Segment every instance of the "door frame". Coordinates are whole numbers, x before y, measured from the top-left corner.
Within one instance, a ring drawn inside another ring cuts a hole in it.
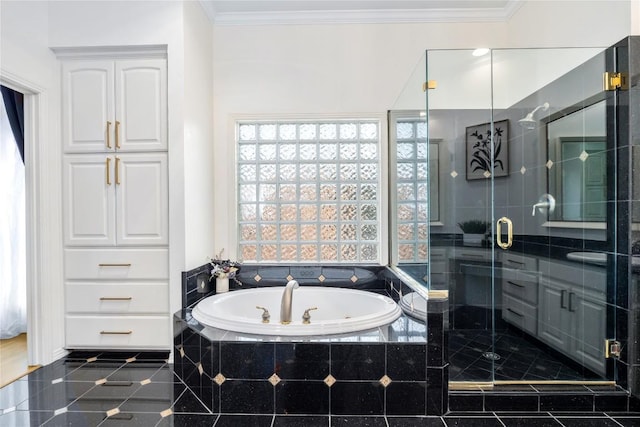
[[[48,178],[42,173],[40,165],[47,160],[43,148],[45,142],[43,136],[47,134],[46,123],[47,93],[46,88],[0,69],[0,84],[24,94],[24,126],[25,192],[26,258],[27,326],[28,365],[39,365],[49,363],[67,353],[62,349],[53,352],[55,344],[51,338],[52,326],[44,320],[55,312],[55,304],[48,304],[44,283],[39,278],[46,277],[51,270],[50,266],[60,262],[60,254],[49,252],[45,253],[45,244],[43,237],[51,227],[51,222],[44,213],[43,198],[45,191],[41,190],[40,181]],[[53,137],[49,142],[57,138]]]

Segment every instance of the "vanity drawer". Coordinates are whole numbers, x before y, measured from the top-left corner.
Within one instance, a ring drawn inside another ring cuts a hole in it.
[[[98,314],[117,313],[165,314],[169,312],[168,289],[167,283],[126,283],[122,282],[116,283],[75,283],[67,283],[65,297],[67,313],[94,313]]]
[[[66,315],[66,348],[84,348],[123,349],[127,348],[146,349],[167,349],[171,347],[170,324],[167,316],[80,316]]]
[[[536,276],[518,270],[508,269],[502,269],[502,291],[509,294],[517,299],[525,301],[533,305],[537,305],[538,295],[538,280]]]
[[[536,258],[513,253],[503,253],[502,258],[502,264],[503,268],[523,270],[531,271],[532,272],[537,270],[537,260]]]
[[[80,249],[65,249],[65,276],[67,280],[80,279],[168,279],[168,248],[151,249]]]
[[[537,332],[537,308],[521,300],[512,297],[506,294],[503,294],[503,301],[502,316],[504,320],[525,331],[535,336]]]

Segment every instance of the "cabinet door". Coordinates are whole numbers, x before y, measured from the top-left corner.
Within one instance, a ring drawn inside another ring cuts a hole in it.
[[[540,278],[539,289],[540,294],[538,308],[538,337],[560,351],[569,351],[571,345],[572,323],[572,318],[571,313],[567,310],[568,304],[569,292],[566,287],[554,284],[545,278]]]
[[[65,245],[73,246],[96,245],[108,246],[115,245],[115,184],[113,157],[102,154],[84,154],[82,155],[65,155],[63,163],[63,175],[64,227]]]
[[[575,325],[575,337],[573,353],[583,365],[602,375],[606,374],[606,369],[603,337],[606,337],[606,304],[602,301],[575,293],[570,294],[569,309],[573,313]]]
[[[107,139],[113,137],[115,111],[114,100],[114,63],[110,61],[69,61],[62,64],[62,121],[63,145],[65,152],[104,152],[109,150],[108,145],[113,147],[114,141]],[[111,121],[110,130],[107,122]]]
[[[167,84],[166,61],[162,59],[149,59],[147,60],[129,60],[117,61],[115,67],[116,119],[119,123],[116,136],[118,149],[122,151],[167,150]]]
[[[129,153],[115,156],[116,178],[116,191],[117,245],[168,245],[168,186],[167,157],[166,153]]]

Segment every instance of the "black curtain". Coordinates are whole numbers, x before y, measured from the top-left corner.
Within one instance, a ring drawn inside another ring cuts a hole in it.
[[[21,157],[24,164],[24,111],[23,107],[24,103],[24,98],[22,93],[15,91],[4,86],[0,86],[1,91],[11,128]]]

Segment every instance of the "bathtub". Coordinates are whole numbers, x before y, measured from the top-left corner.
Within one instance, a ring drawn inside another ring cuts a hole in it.
[[[421,321],[425,321],[427,313],[427,300],[422,296],[416,292],[411,292],[404,295],[401,299],[399,304],[401,308],[406,314],[411,316]]]
[[[399,318],[403,311],[391,298],[371,292],[343,288],[302,286],[293,291],[292,320],[290,324],[284,325],[280,324],[280,306],[284,287],[270,287],[240,290],[208,297],[199,302],[192,310],[192,316],[203,325],[236,332],[265,335],[288,336],[305,336],[339,334],[365,330],[388,324]],[[268,324],[262,322],[263,311],[255,306],[267,307],[271,317]],[[302,317],[305,310],[313,307],[318,308],[309,312],[311,316],[309,324],[303,324]]]

